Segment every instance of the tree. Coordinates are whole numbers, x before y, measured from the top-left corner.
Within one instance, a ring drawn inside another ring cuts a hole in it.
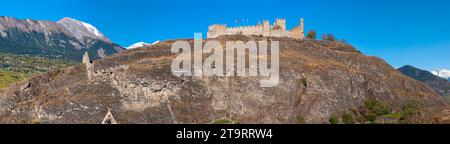
[[[322,36],[322,40],[325,41],[328,39],[328,35],[327,34],[323,34]]]
[[[315,30],[312,30],[307,33],[307,38],[312,39],[316,40],[314,39],[316,39],[316,34]]]
[[[327,38],[328,41],[334,41],[332,42],[336,41],[336,39],[334,35],[332,34],[328,34],[328,38],[327,36],[328,40]]]
[[[332,42],[336,41],[336,39],[334,35],[332,34],[326,34],[322,35],[322,40],[327,41],[332,41]]]

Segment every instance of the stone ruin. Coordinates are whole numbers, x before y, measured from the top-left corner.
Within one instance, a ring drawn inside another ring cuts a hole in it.
[[[223,35],[252,35],[268,37],[287,37],[295,39],[304,39],[304,31],[303,18],[300,19],[300,24],[296,27],[290,30],[286,30],[286,20],[284,19],[276,19],[275,23],[272,25],[270,25],[269,20],[264,20],[262,26],[260,22],[259,21],[257,25],[251,26],[229,27],[223,24],[216,24],[209,26],[207,36],[209,38],[216,38]]]
[[[85,52],[84,56],[83,54],[83,58],[82,61],[84,65],[85,63],[88,79],[91,80],[92,78],[92,77],[94,69],[94,65],[90,60],[88,53],[89,52]]]
[[[84,63],[86,67],[87,75],[88,79],[91,80],[95,77],[100,76],[108,76],[112,75],[113,72],[119,70],[126,70],[130,67],[127,65],[121,65],[104,69],[99,70],[95,71],[94,68],[94,63],[91,61],[90,60],[88,53],[89,52],[85,52],[84,56],[83,57],[83,65]]]

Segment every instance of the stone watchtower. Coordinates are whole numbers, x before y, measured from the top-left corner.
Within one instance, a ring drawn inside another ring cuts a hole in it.
[[[90,64],[91,63],[90,60],[88,53],[89,52],[85,52],[84,56],[83,54],[83,59],[82,60],[83,64]]]
[[[304,39],[305,36],[304,31],[304,20],[302,17],[300,20],[300,33],[299,37],[300,39]]]
[[[85,52],[84,56],[83,54],[83,58],[82,61],[84,65],[85,63],[88,79],[90,80],[92,77],[93,72],[94,68],[94,64],[92,63],[91,63],[88,53],[89,52]]]

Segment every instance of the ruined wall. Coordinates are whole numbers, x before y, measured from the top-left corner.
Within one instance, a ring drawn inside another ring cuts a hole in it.
[[[221,35],[225,34],[227,27],[226,29],[226,25],[214,24],[216,25],[213,25],[209,26],[207,36],[209,38],[214,38]]]
[[[304,34],[304,28],[303,19],[300,20],[300,25],[290,30],[290,37],[296,39],[303,39],[305,37]]]
[[[284,19],[276,19],[276,20],[273,25],[270,25],[269,21],[268,20],[264,20],[262,26],[259,22],[258,25],[252,26],[229,27],[225,26],[227,25],[221,25],[217,24],[209,26],[207,37],[210,38],[215,38],[222,35],[252,35],[268,37],[288,37],[298,39],[302,39],[304,38],[303,27],[303,19],[301,19],[301,21],[300,25],[293,29],[289,31],[286,28],[286,20]]]

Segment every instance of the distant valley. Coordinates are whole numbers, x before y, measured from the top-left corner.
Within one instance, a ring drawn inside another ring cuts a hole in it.
[[[91,55],[92,59],[99,59],[118,52],[124,50],[124,48],[112,42],[97,29],[93,25],[71,18],[66,17],[57,22],[26,19],[23,20],[4,16],[0,16],[0,92],[12,83],[25,79],[35,74],[44,73],[58,69],[67,67],[81,62],[82,55],[87,51]]]
[[[44,73],[58,69],[67,67],[78,63],[69,61],[68,60],[49,58],[36,56],[24,55],[10,54],[6,54],[0,53],[0,92],[12,83],[18,81],[22,80],[26,78],[35,74]]]

